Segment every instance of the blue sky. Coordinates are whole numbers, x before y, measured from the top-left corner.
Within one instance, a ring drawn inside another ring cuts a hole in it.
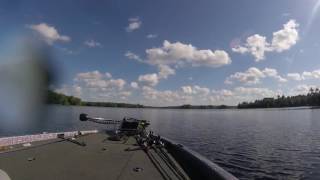
[[[44,42],[54,54],[54,64],[58,69],[59,80],[51,86],[55,91],[77,96],[90,101],[110,101],[136,103],[151,105],[208,104],[225,104],[232,105],[242,101],[248,101],[258,98],[305,93],[309,88],[318,86],[320,77],[320,40],[319,36],[320,28],[319,0],[270,0],[266,1],[246,0],[241,1],[223,0],[169,0],[153,1],[147,0],[135,1],[112,0],[105,1],[101,0],[31,1],[2,1],[0,3],[0,45],[3,54],[7,48],[9,39],[20,34],[26,34],[30,37]]]

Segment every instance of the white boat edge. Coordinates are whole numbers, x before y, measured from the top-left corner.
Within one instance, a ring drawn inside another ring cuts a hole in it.
[[[0,147],[3,146],[10,146],[20,144],[25,144],[40,141],[53,139],[57,138],[57,135],[60,134],[64,134],[65,137],[71,137],[79,134],[80,131],[82,135],[83,134],[87,134],[98,133],[99,131],[95,129],[95,130],[76,131],[63,132],[47,133],[45,132],[41,134],[27,135],[20,136],[6,137],[0,138]]]

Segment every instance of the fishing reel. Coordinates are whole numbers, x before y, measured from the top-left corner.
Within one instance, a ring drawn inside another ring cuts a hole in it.
[[[79,119],[81,121],[89,121],[100,124],[120,124],[120,126],[118,130],[119,131],[122,133],[123,133],[128,136],[137,135],[139,134],[140,135],[145,133],[145,129],[150,125],[149,121],[145,120],[141,120],[134,118],[129,118],[125,117],[122,121],[109,119],[100,118],[94,117],[90,117],[86,114],[82,114],[84,113],[80,114]]]

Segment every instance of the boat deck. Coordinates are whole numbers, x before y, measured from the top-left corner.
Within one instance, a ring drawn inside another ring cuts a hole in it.
[[[12,180],[35,180],[39,179],[54,180],[72,180],[70,179],[85,180],[91,179],[100,180],[115,180],[138,179],[145,180],[156,179],[189,179],[186,174],[178,164],[174,161],[180,172],[182,172],[185,178],[181,178],[176,172],[171,169],[163,159],[164,157],[159,154],[158,150],[152,149],[147,153],[140,149],[136,144],[136,140],[132,137],[122,141],[112,141],[108,140],[108,135],[103,133],[97,133],[80,136],[75,140],[79,142],[84,142],[87,146],[81,146],[72,142],[60,139],[56,139],[37,142],[32,143],[31,147],[24,147],[20,145],[16,145],[12,148],[6,151],[0,151],[0,169],[4,170],[9,175]],[[167,154],[171,157],[169,153]]]

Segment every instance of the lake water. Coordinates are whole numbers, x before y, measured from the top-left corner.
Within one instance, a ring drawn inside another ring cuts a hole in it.
[[[93,129],[100,128],[104,125],[99,125],[88,122],[79,122],[78,117],[79,113],[85,112],[92,116],[96,116],[115,119],[121,119],[125,116],[151,120],[151,129],[157,133],[183,144],[200,153],[241,179],[320,179],[320,110],[303,109],[297,110],[270,109],[266,110],[261,109],[253,110],[182,110],[160,109],[136,109],[114,108],[81,107],[61,106],[49,106],[47,109],[47,117],[34,124],[9,126],[8,125],[0,127],[0,136],[7,136],[27,134],[32,134],[44,132],[68,131],[80,129]],[[5,124],[2,118],[0,122]]]

